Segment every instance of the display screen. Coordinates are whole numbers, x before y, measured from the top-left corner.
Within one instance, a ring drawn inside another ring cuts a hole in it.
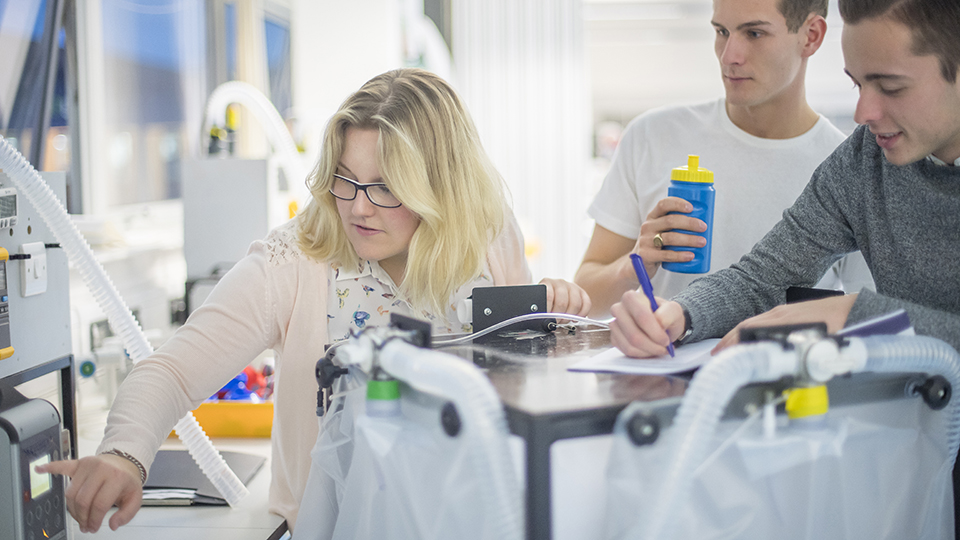
[[[0,197],[0,219],[10,217],[17,215],[17,195],[8,195]]]
[[[31,498],[35,499],[51,489],[51,474],[47,473],[36,473],[35,467],[46,464],[50,462],[50,456],[49,454],[30,462],[29,466]]]

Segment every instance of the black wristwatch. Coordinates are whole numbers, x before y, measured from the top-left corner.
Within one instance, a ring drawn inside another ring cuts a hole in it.
[[[689,339],[693,332],[691,317],[687,309],[682,307],[684,318],[684,330],[682,334],[674,341],[674,345],[678,346],[683,344]]]

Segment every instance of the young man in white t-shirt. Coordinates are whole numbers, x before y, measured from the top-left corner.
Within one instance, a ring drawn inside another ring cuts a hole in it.
[[[712,22],[716,32],[715,49],[721,68],[726,97],[705,104],[654,109],[635,118],[624,132],[609,172],[588,213],[596,220],[593,236],[574,280],[590,294],[594,315],[605,314],[625,291],[638,288],[638,281],[628,254],[640,253],[658,296],[670,298],[703,274],[682,274],[659,269],[661,262],[685,262],[693,259],[693,252],[664,250],[662,245],[700,247],[706,242],[701,236],[672,231],[676,229],[700,232],[707,226],[697,218],[668,212],[689,212],[692,208],[685,200],[667,197],[671,169],[686,165],[688,154],[699,155],[700,166],[714,172],[716,196],[713,230],[711,271],[727,267],[749,251],[776,222],[801,192],[815,169],[846,136],[806,103],[804,83],[807,61],[821,46],[826,29],[827,0],[715,0]],[[856,289],[873,284],[861,255],[853,254],[830,270],[818,287]]]

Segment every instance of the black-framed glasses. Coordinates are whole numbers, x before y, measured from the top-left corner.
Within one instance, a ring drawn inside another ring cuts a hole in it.
[[[402,205],[385,183],[373,183],[363,184],[337,174],[333,174],[334,182],[330,189],[330,193],[340,200],[353,200],[357,197],[358,189],[364,191],[369,201],[376,206],[384,208],[396,208]]]

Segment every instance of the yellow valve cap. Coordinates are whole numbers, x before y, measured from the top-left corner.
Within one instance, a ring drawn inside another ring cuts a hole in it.
[[[671,173],[671,180],[687,182],[706,183],[714,183],[714,173],[706,168],[699,167],[699,156],[695,155],[688,155],[688,164],[685,166],[674,168]]]
[[[227,106],[225,116],[225,120],[226,128],[230,129],[235,131],[239,123],[239,113],[237,104],[232,103]]]
[[[786,397],[785,407],[789,418],[795,419],[824,414],[828,411],[829,405],[828,393],[825,384],[820,386],[797,388],[790,389],[785,391]]]

